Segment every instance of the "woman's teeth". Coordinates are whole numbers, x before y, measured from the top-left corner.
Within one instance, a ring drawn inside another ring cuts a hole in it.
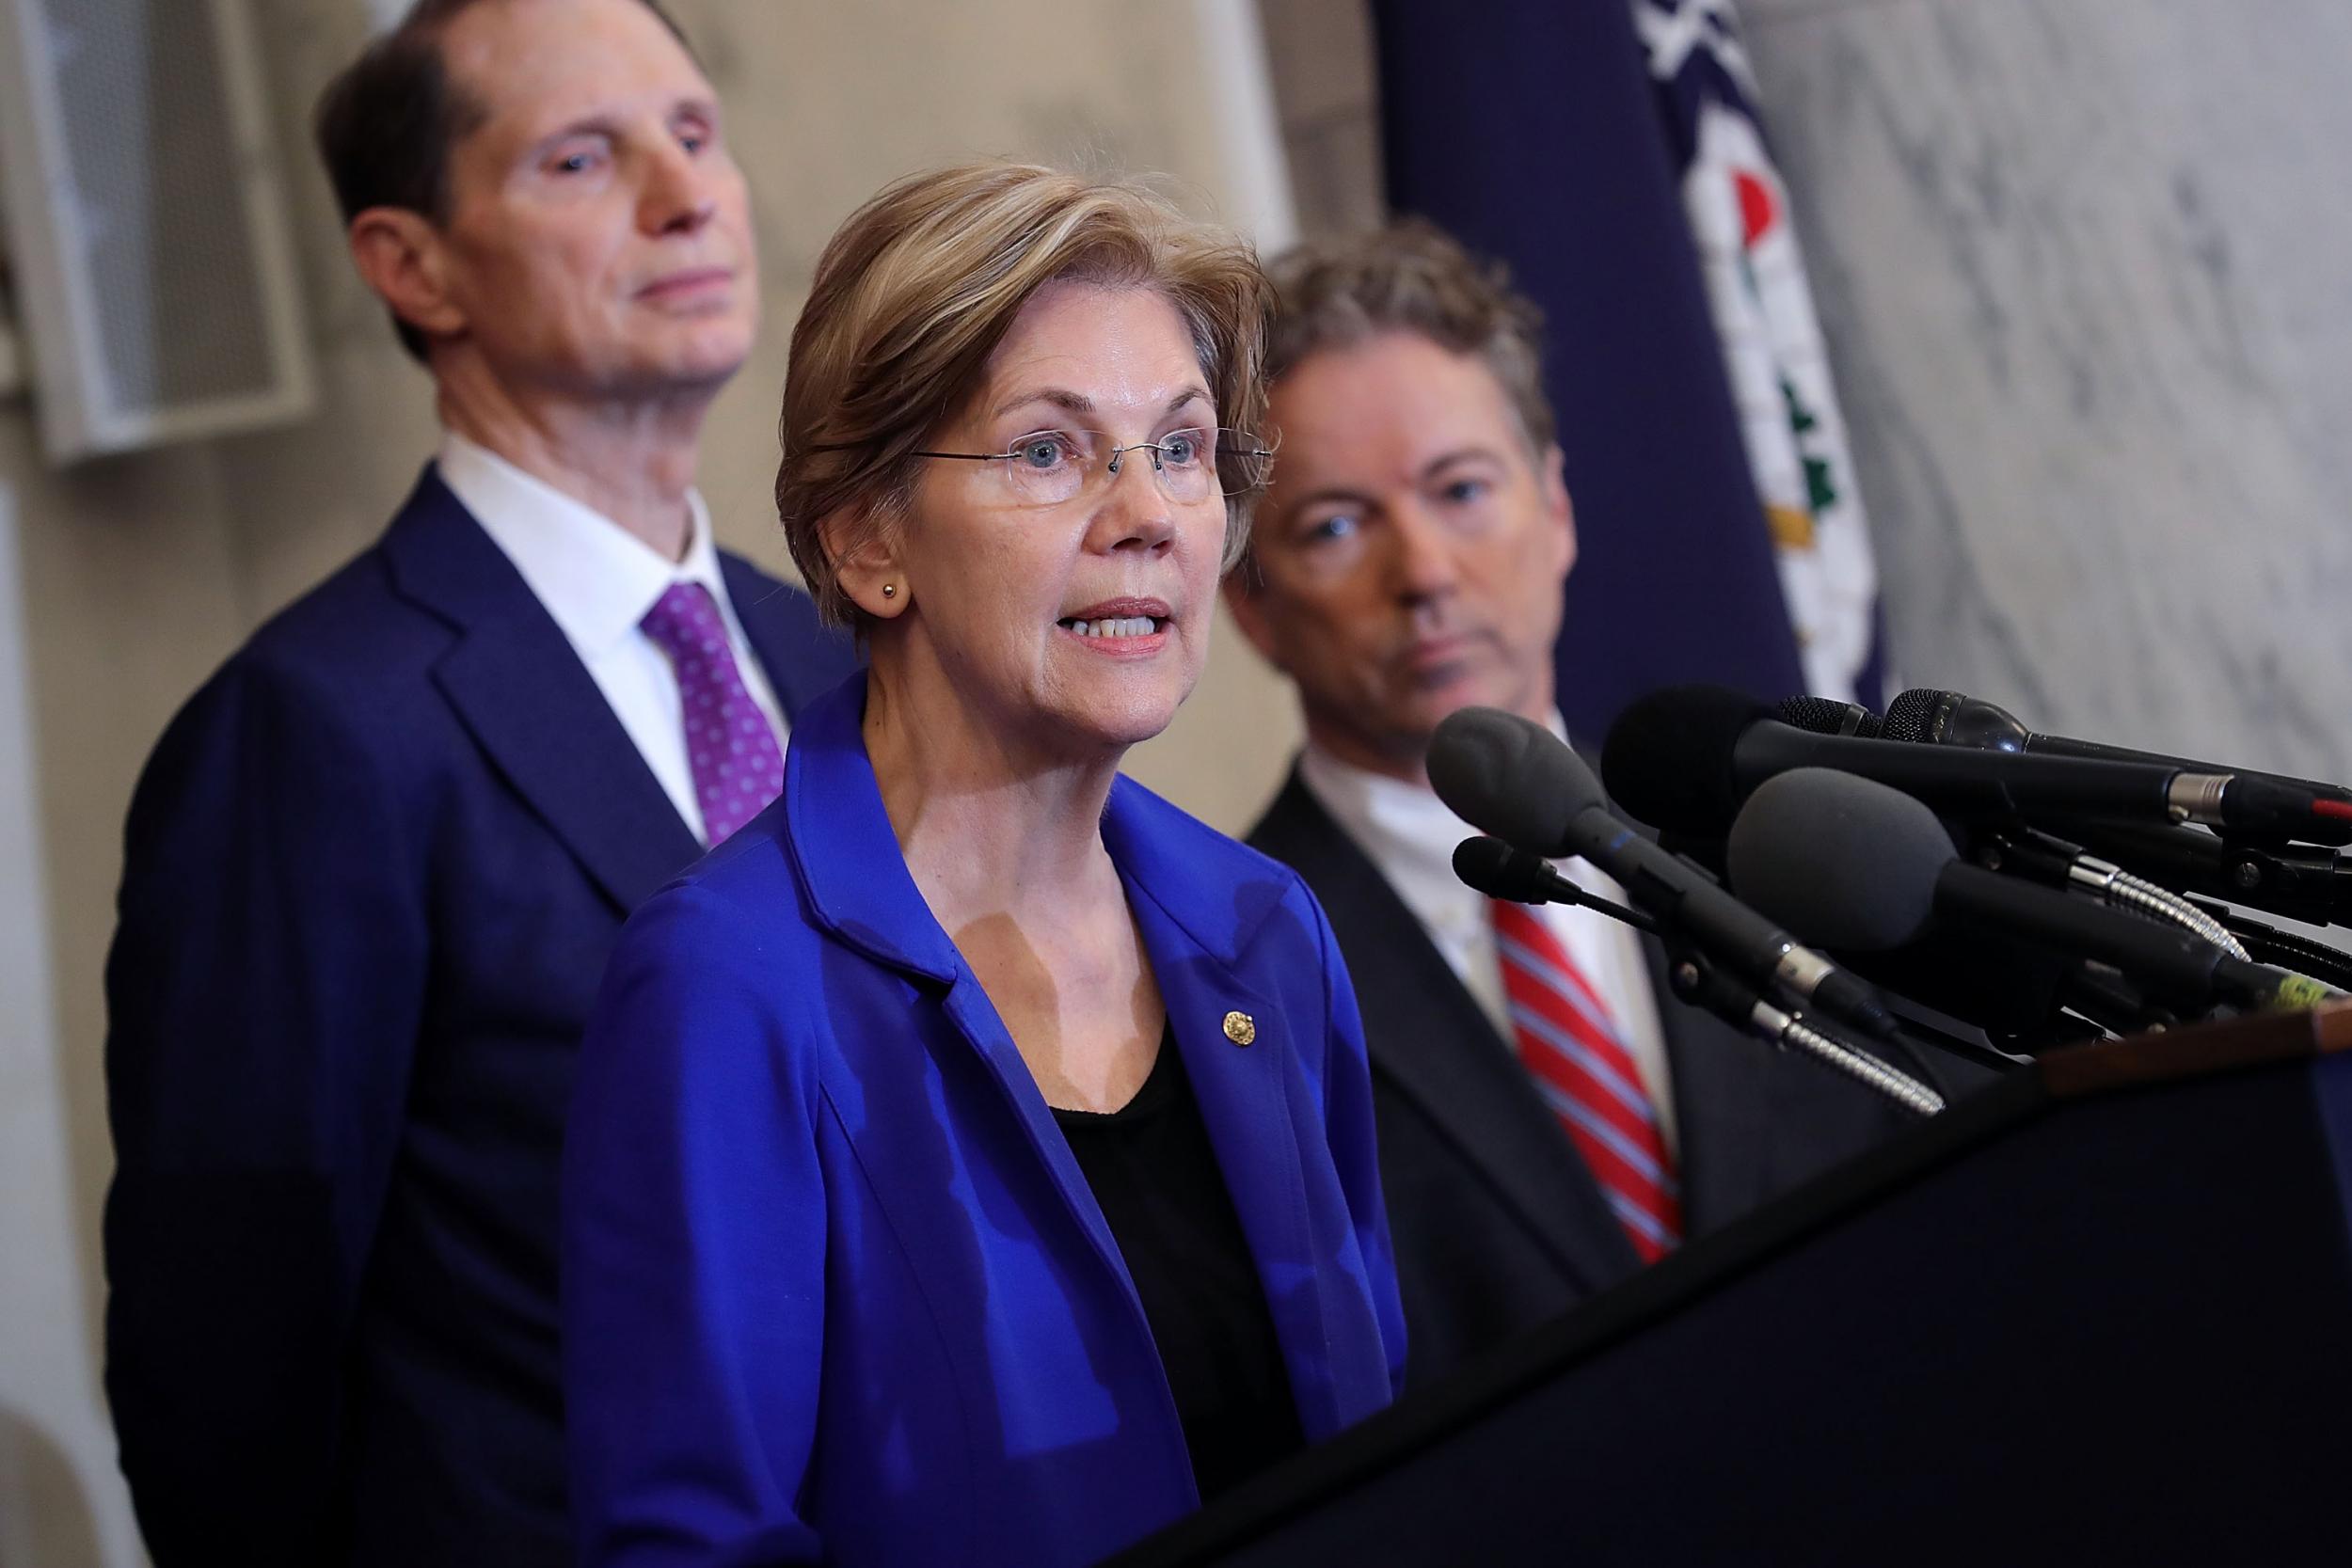
[[[1146,636],[1157,629],[1159,623],[1152,617],[1124,617],[1091,620],[1065,619],[1058,624],[1083,637],[1122,638]]]

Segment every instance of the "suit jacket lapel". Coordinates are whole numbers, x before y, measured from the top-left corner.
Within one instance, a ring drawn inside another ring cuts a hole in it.
[[[573,649],[509,561],[430,468],[381,544],[397,589],[456,627],[460,638],[435,668],[435,681],[494,765],[564,844],[616,909],[625,914],[703,851]]]
[[[721,567],[731,605],[787,718],[794,721],[806,704],[839,683],[858,665],[856,651],[847,635],[823,626],[807,596],[765,575],[731,552],[720,552]]]
[[[1345,956],[1363,1016],[1373,1069],[1445,1132],[1581,1289],[1590,1291],[1637,1269],[1640,1260],[1597,1183],[1527,1079],[1524,1069],[1374,863],[1317,803],[1295,770],[1253,841],[1299,871],[1321,901]],[[1617,1266],[1597,1278],[1590,1265],[1593,1259],[1613,1259]]]

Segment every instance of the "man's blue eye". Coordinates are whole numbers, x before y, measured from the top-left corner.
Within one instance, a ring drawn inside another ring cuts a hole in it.
[[[1451,482],[1443,487],[1443,495],[1447,500],[1456,503],[1465,503],[1478,499],[1486,493],[1489,488],[1487,482],[1482,479],[1461,479]]]

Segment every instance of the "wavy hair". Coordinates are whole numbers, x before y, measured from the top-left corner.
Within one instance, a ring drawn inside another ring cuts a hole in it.
[[[776,506],[794,559],[823,617],[838,626],[862,619],[837,580],[836,562],[905,522],[923,447],[981,390],[989,360],[1026,302],[1050,282],[1075,280],[1155,290],[1174,306],[1191,337],[1224,427],[1256,430],[1266,404],[1263,369],[1273,293],[1249,245],[1228,231],[1192,220],[1140,182],[1097,180],[1044,166],[987,160],[920,173],[890,185],[850,216],[826,245],[792,338],[780,421]],[[1228,498],[1227,562],[1245,548],[1254,492]]]

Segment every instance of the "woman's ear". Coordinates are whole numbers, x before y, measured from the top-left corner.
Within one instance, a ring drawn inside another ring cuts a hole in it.
[[[898,550],[898,531],[889,527],[868,507],[850,507],[836,511],[820,521],[818,531],[827,556],[834,562],[834,577],[842,592],[858,609],[877,620],[894,620],[912,604],[913,592]]]

